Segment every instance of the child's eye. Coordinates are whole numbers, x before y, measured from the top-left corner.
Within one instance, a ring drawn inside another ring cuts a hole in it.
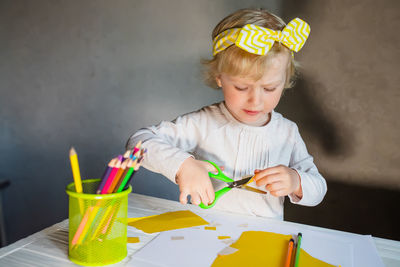
[[[244,91],[248,88],[246,87],[241,87],[235,86],[236,89],[240,91]]]
[[[272,92],[277,88],[264,88],[264,91],[271,92]]]

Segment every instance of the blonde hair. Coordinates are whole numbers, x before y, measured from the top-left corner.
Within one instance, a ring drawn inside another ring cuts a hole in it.
[[[248,76],[252,79],[259,80],[264,74],[274,56],[279,53],[292,53],[287,47],[276,41],[273,46],[266,55],[258,55],[250,53],[234,45],[233,45],[222,51],[209,60],[201,60],[205,68],[204,75],[205,83],[213,88],[218,88],[216,81],[216,77],[223,73],[235,76]],[[241,28],[248,24],[252,24],[274,30],[282,30],[286,25],[284,21],[276,15],[272,14],[265,10],[259,9],[241,9],[229,15],[219,22],[212,32],[212,39],[225,30],[233,28]],[[292,56],[288,66],[286,80],[284,88],[291,88],[294,84],[297,72],[297,63]]]

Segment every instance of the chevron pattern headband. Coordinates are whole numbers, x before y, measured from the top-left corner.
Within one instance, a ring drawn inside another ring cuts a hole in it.
[[[247,52],[259,55],[266,55],[276,41],[282,43],[292,51],[297,52],[303,47],[310,33],[310,26],[304,21],[298,18],[295,18],[287,24],[282,31],[277,31],[252,24],[248,24],[241,28],[234,28],[226,30],[214,38],[213,45],[213,55],[215,55],[234,44]]]

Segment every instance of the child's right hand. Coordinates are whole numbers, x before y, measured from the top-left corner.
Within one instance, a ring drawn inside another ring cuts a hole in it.
[[[191,197],[191,202],[196,205],[199,205],[201,202],[205,204],[209,204],[213,202],[215,197],[214,190],[212,186],[208,172],[218,172],[212,165],[207,162],[193,159],[195,158],[190,157],[183,162],[180,167],[176,175],[176,181],[179,186],[180,192],[180,201],[183,205],[187,203],[187,196],[190,195]]]

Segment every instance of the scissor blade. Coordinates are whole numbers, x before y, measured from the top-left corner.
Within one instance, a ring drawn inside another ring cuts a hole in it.
[[[250,181],[250,180],[253,176],[251,175],[249,176],[247,176],[247,177],[240,180],[235,181],[231,183],[231,187],[233,188],[240,187],[244,185],[248,182]]]

